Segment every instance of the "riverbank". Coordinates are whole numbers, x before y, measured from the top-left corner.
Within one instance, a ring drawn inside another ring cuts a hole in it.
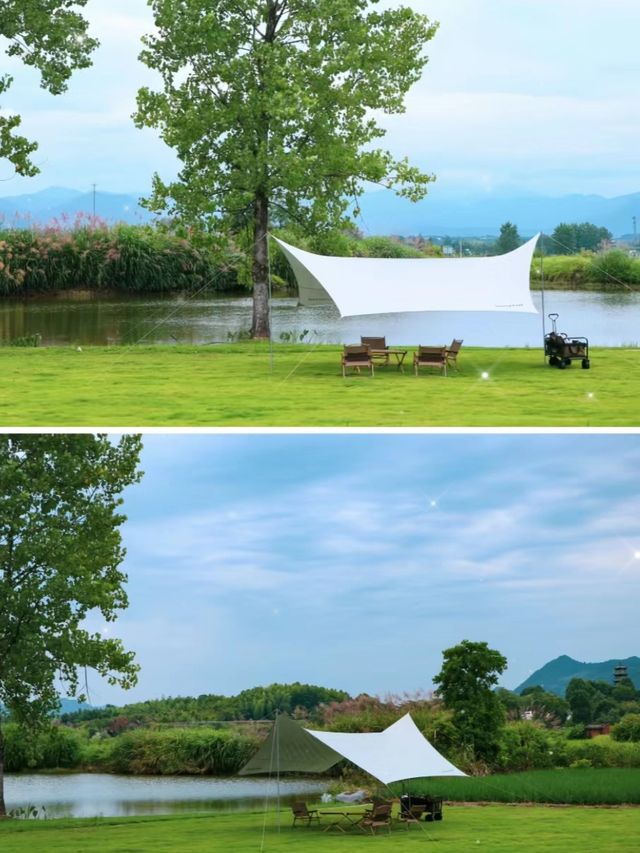
[[[291,827],[291,812],[246,812],[229,815],[175,816],[168,817],[38,821],[0,821],[0,847],[4,853],[22,853],[45,850],[49,853],[122,853],[133,850],[176,851],[183,853],[210,853],[214,851],[233,853],[262,850],[272,853],[287,851],[298,853],[344,853],[346,846],[351,853],[369,851],[373,842],[380,852],[423,850],[425,843],[439,841],[451,850],[483,849],[492,853],[563,853],[580,850],[605,850],[609,853],[626,853],[635,848],[640,831],[640,808],[567,808],[486,805],[445,807],[444,821],[407,828],[395,821],[391,833],[381,832],[375,841],[361,833],[323,832],[321,827]]]
[[[435,427],[564,426],[585,427],[637,426],[640,419],[640,349],[591,348],[591,370],[581,370],[578,362],[565,371],[547,366],[540,349],[462,348],[458,371],[452,369],[447,377],[424,371],[416,379],[411,366],[413,348],[408,349],[404,374],[393,366],[378,368],[373,379],[367,373],[341,378],[341,346],[274,345],[272,351],[266,343],[245,343],[206,347],[181,346],[0,349],[0,426],[69,426],[238,426]]]

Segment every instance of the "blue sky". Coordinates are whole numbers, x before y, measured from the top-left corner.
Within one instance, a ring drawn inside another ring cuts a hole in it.
[[[430,61],[421,80],[408,96],[406,115],[383,118],[389,132],[385,144],[397,155],[408,154],[414,162],[439,176],[432,195],[529,192],[556,195],[575,192],[611,196],[640,191],[640,171],[637,141],[640,136],[640,114],[638,93],[640,8],[635,0],[527,0],[415,0],[409,4],[442,24],[428,50]],[[55,98],[40,90],[37,74],[7,59],[4,64],[15,76],[15,84],[3,100],[2,109],[23,114],[25,133],[41,141],[37,159],[43,174],[34,180],[12,178],[6,165],[0,171],[0,195],[14,195],[56,185],[88,190],[94,181],[104,191],[147,192],[153,170],[169,178],[175,173],[175,158],[152,131],[136,131],[130,119],[139,85],[154,85],[155,77],[137,61],[140,36],[152,28],[151,14],[145,0],[90,0],[87,9],[93,32],[102,42],[91,69],[77,73],[67,94]]]
[[[125,495],[129,520],[123,529],[131,606],[110,629],[135,651],[142,666],[139,686],[127,695],[93,681],[90,697],[94,703],[164,695],[231,694],[255,685],[297,680],[382,695],[431,688],[431,677],[440,670],[442,650],[465,639],[487,642],[510,660],[504,683],[513,688],[544,663],[563,653],[588,662],[637,654],[637,604],[640,593],[640,435],[475,434],[220,434],[146,435],[143,459],[144,480]]]

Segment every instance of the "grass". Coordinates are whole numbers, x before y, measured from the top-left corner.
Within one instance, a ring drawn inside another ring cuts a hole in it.
[[[563,371],[546,366],[541,350],[465,348],[459,358],[461,370],[446,377],[423,371],[417,379],[412,373],[410,350],[404,375],[393,367],[377,369],[374,379],[364,374],[341,378],[339,346],[275,345],[272,372],[267,344],[241,343],[212,347],[125,347],[0,349],[0,426],[267,426],[406,427],[410,426],[549,427],[637,426],[640,420],[640,349],[591,349],[592,370],[581,370],[578,363]]]
[[[484,801],[516,803],[553,803],[579,805],[610,805],[631,804],[640,805],[640,768],[626,768],[572,769],[564,768],[505,774],[495,774],[489,777],[476,777],[415,781],[411,785],[411,792],[442,796],[445,800],[466,801]]]
[[[485,807],[464,806],[446,807],[444,821],[408,829],[396,824],[389,835],[382,833],[375,839],[359,834],[326,833],[314,826],[290,828],[290,812],[283,812],[279,834],[275,813],[270,813],[265,821],[261,813],[242,813],[218,815],[47,821],[21,821],[0,823],[0,849],[5,853],[21,853],[45,850],[49,853],[137,853],[141,851],[193,853],[246,853],[253,851],[304,853],[361,853],[374,847],[378,852],[424,850],[426,844],[437,843],[437,849],[456,851],[477,849],[499,853],[566,853],[570,851],[596,850],[602,853],[625,853],[636,848],[640,830],[640,809],[564,808],[490,805]]]

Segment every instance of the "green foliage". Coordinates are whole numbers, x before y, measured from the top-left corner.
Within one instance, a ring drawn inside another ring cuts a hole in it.
[[[149,208],[168,211],[189,222],[204,221],[212,231],[227,233],[245,229],[252,249],[251,277],[254,287],[254,336],[268,336],[266,240],[271,209],[281,220],[297,222],[307,234],[339,225],[351,199],[358,200],[366,180],[382,184],[413,200],[422,198],[432,177],[372,145],[385,134],[374,116],[402,112],[405,94],[419,78],[426,61],[424,46],[434,35],[437,27],[408,7],[372,11],[370,0],[257,0],[240,4],[232,0],[222,0],[213,6],[208,0],[150,0],[157,32],[145,38],[141,61],[162,76],[162,92],[144,88],[138,93],[137,125],[157,128],[166,143],[177,150],[182,166],[177,181],[166,184],[156,174]]]
[[[90,55],[99,43],[87,35],[88,23],[78,12],[87,4],[87,0],[3,0],[0,11],[0,35],[5,43],[5,51],[7,55],[21,59],[27,65],[40,71],[42,87],[55,95],[64,92],[73,70],[90,66]],[[13,132],[22,124],[19,116],[0,115],[0,157],[9,160],[18,174],[32,176],[40,172],[30,157],[37,148],[37,144]],[[4,94],[13,82],[8,74],[0,77],[0,95]]]
[[[114,772],[142,775],[174,775],[178,774],[201,775],[234,775],[247,762],[258,746],[257,739],[230,731],[199,728],[168,731],[139,730],[128,732],[114,739],[114,745],[107,758],[110,767]]]
[[[614,723],[618,721],[628,712],[635,710],[636,703],[640,701],[640,691],[636,690],[631,679],[626,679],[624,683],[617,685],[600,680],[596,681],[574,678],[569,682],[566,692],[566,698],[570,706],[573,723],[585,725],[593,723]]]
[[[640,768],[640,743],[632,742],[617,742],[607,735],[579,740],[566,740],[566,756],[568,764],[573,764],[576,760],[583,759],[589,760],[594,768]]]
[[[90,611],[99,612],[106,622],[112,622],[128,602],[124,587],[126,577],[118,568],[124,556],[119,528],[126,518],[118,512],[122,489],[140,479],[136,468],[141,447],[139,436],[123,436],[116,445],[105,436],[84,435],[6,434],[0,440],[0,480],[3,485],[0,504],[0,704],[10,712],[12,720],[31,730],[43,725],[58,706],[57,680],[66,684],[69,694],[77,692],[80,668],[92,668],[111,683],[127,688],[135,683],[138,668],[119,640],[88,632],[83,624]],[[0,726],[0,816],[4,813],[3,789],[4,739]]]
[[[623,717],[619,723],[612,728],[611,735],[614,740],[622,742],[640,742],[640,714],[637,713],[633,714],[628,714]]]
[[[588,251],[595,252],[604,244],[612,240],[612,233],[604,227],[599,227],[591,223],[585,222],[583,223],[561,223],[555,229],[550,239],[553,254],[562,255],[572,255],[582,251]]]
[[[499,737],[505,721],[504,710],[493,689],[507,665],[507,659],[497,651],[489,648],[486,642],[473,642],[465,640],[458,645],[443,651],[443,664],[440,672],[433,680],[438,687],[438,693],[443,699],[447,709],[453,712],[453,723],[458,732],[460,744],[470,752],[474,759],[491,763],[496,759],[499,749]]]
[[[510,222],[505,222],[500,229],[500,234],[495,245],[495,253],[500,255],[512,251],[522,245],[523,241],[518,231],[517,226]]]
[[[55,226],[40,230],[19,230],[4,232],[0,241],[0,294],[35,293],[73,289],[135,292],[192,291],[204,288],[213,290],[237,287],[237,274],[234,268],[235,259],[228,255],[220,255],[205,245],[199,245],[195,234],[190,239],[150,226],[119,225],[112,228],[79,219],[73,228]]]
[[[606,282],[614,284],[621,283],[640,284],[640,260],[630,257],[627,253],[620,250],[614,250],[592,257],[589,269],[589,278],[593,281]]]
[[[477,777],[429,780],[412,780],[410,784],[412,793],[435,793],[447,800],[455,802],[471,802],[484,801],[514,803],[550,803],[584,805],[603,805],[640,804],[640,769],[591,768],[581,764],[579,769],[564,768],[491,775],[487,777]],[[576,849],[570,845],[567,849]]]
[[[80,732],[59,725],[47,726],[36,732],[32,732],[14,723],[7,723],[3,730],[5,742],[5,771],[10,772],[19,772],[27,770],[48,769],[67,769],[76,768],[83,762],[85,741]]]
[[[500,750],[498,758],[498,765],[500,769],[507,771],[519,771],[548,768],[561,766],[565,763],[564,754],[564,739],[560,736],[554,734],[539,724],[523,721],[515,723],[510,723],[502,730],[500,738]]]

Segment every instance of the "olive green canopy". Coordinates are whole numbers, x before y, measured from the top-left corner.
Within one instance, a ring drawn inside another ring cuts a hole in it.
[[[239,772],[239,775],[273,774],[279,772],[294,771],[312,773],[323,772],[343,759],[342,755],[321,742],[286,715],[278,715],[270,733],[257,752]]]

